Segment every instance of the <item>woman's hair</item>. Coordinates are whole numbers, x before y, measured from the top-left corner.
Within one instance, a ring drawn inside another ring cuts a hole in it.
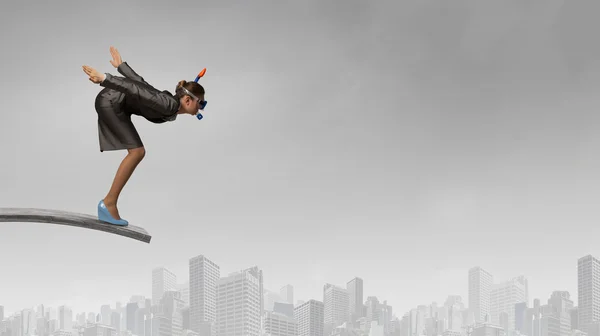
[[[201,85],[194,81],[189,82],[184,80],[182,80],[178,82],[178,83],[175,90],[175,95],[177,99],[178,99],[186,95],[185,91],[181,89],[182,87],[186,89],[196,96],[196,97],[200,98],[205,94],[205,90],[204,89]]]

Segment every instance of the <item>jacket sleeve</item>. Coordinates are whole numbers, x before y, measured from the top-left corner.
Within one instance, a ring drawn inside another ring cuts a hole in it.
[[[115,90],[137,98],[141,104],[155,111],[159,114],[164,117],[172,116],[177,111],[178,107],[176,101],[163,92],[156,89],[150,85],[127,78],[117,76],[106,73],[106,77],[100,84],[101,86]]]
[[[148,84],[143,78],[143,77],[136,73],[127,63],[128,62],[123,62],[117,67],[117,71],[122,75],[127,78],[129,78],[143,83]]]

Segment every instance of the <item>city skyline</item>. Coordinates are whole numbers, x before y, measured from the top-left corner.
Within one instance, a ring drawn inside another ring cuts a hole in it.
[[[189,285],[190,280],[189,276],[182,277],[167,267],[163,266],[157,266],[151,270],[151,283],[152,285],[150,293],[132,293],[119,299],[109,300],[97,306],[100,307],[106,305],[113,307],[118,302],[124,303],[129,301],[132,297],[143,296],[150,300],[155,304],[154,299],[154,275],[158,270],[162,270],[167,274],[171,275],[169,278],[169,283],[173,283],[175,289],[179,290],[178,287],[185,284]],[[546,296],[535,296],[530,293],[541,292],[535,289],[535,286],[529,286],[526,303],[530,307],[534,300],[538,299],[544,304],[549,300],[554,292],[568,292],[575,306],[578,306],[578,288],[557,288],[549,292]],[[471,299],[467,290],[467,295],[450,292],[444,297],[428,302],[421,302],[414,305],[404,311],[398,315],[398,310],[393,314],[400,318],[404,314],[420,305],[428,305],[434,303],[441,304],[450,297],[455,296],[461,297],[464,305],[469,308],[474,310],[469,303]],[[530,281],[526,274],[522,274],[516,275],[510,278],[498,278],[487,268],[479,266],[472,266],[465,275],[465,279],[466,287],[469,287],[469,277],[472,271],[476,269],[481,269],[492,274],[493,279],[491,283],[492,287],[504,283],[510,282],[516,279],[524,277],[528,283]],[[305,302],[311,300],[324,301],[323,287],[319,296],[298,298],[297,293],[299,288],[292,283],[287,283],[278,288],[271,288],[265,287],[264,291],[271,291],[277,293],[284,299],[281,293],[282,287],[291,286],[293,295],[295,298],[293,304],[295,305],[299,302]],[[362,289],[363,305],[369,295],[377,298],[382,301],[387,301],[390,306],[395,307],[402,307],[402,305],[394,305],[395,302],[402,301],[398,298],[389,298],[374,294],[364,290],[369,281],[363,277],[357,276],[362,282]],[[64,302],[58,303],[48,306],[67,306],[72,309],[73,313],[88,313],[90,312],[99,313],[101,310],[96,311],[89,305],[84,305],[90,308],[78,309]],[[227,273],[221,273],[219,279],[224,279],[233,274],[255,266],[249,266],[242,269],[227,271]],[[355,278],[352,278],[343,283],[333,283],[325,281],[322,286],[331,285],[346,288],[345,286]],[[3,308],[5,316],[9,315],[27,308],[20,308],[12,311],[4,304],[0,303]],[[597,259],[596,255],[587,255],[579,257],[575,262],[585,260],[590,256]],[[190,258],[190,261],[201,257],[206,258],[212,262],[207,256],[201,254],[197,256]],[[575,273],[576,282],[578,282],[577,276],[582,274],[576,270]],[[39,302],[30,306],[35,307],[45,303]],[[218,263],[219,270],[224,266]]]
[[[92,335],[119,336],[143,335],[150,336],[188,336],[241,334],[259,336],[266,332],[284,336],[312,336],[337,335],[350,332],[354,335],[406,336],[471,335],[470,329],[479,333],[487,330],[497,336],[524,335],[555,336],[580,335],[594,335],[599,326],[596,289],[600,286],[599,270],[600,259],[589,254],[578,258],[577,277],[580,305],[576,304],[568,290],[554,290],[547,300],[529,296],[528,278],[519,276],[507,280],[493,281],[493,274],[476,265],[468,271],[469,296],[466,301],[460,296],[449,294],[443,302],[422,303],[404,312],[395,310],[387,299],[363,293],[363,278],[353,278],[344,286],[328,283],[323,284],[322,300],[314,298],[293,303],[294,285],[283,285],[273,298],[264,287],[264,273],[259,267],[251,267],[221,275],[221,266],[202,254],[189,259],[189,283],[184,287],[180,286],[175,274],[163,266],[151,271],[152,296],[131,294],[129,301],[101,305],[99,310],[76,311],[71,307],[63,305],[53,307],[42,303],[10,313],[0,304],[0,334],[4,336],[61,336]],[[357,302],[362,302],[357,316],[352,314]]]

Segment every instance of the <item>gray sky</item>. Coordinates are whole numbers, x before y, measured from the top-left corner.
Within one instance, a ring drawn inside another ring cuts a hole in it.
[[[600,194],[599,69],[600,48],[596,42],[598,1],[486,1],[393,1],[201,2],[181,0],[173,4],[165,2],[4,1],[0,6],[2,35],[0,145],[4,155],[0,171],[0,207],[40,207],[96,214],[96,205],[108,189],[124,152],[99,152],[94,98],[101,88],[89,82],[80,67],[85,64],[116,74],[110,63],[109,45],[115,45],[132,68],[159,89],[173,90],[179,79],[192,80],[204,66],[208,71],[202,80],[209,103],[202,122],[185,115],[172,124],[153,125],[138,117],[135,121],[148,153],[121,196],[120,215],[154,235],[151,245],[96,231],[33,223],[0,225],[0,252],[5,257],[0,278],[0,303],[10,312],[42,303],[74,305],[76,310],[99,309],[99,305],[151,292],[151,269],[164,264],[186,280],[188,259],[202,253],[219,264],[223,274],[257,264],[264,269],[267,289],[293,283],[296,299],[321,299],[324,282],[343,285],[354,276],[365,278],[365,293],[388,301],[399,314],[417,305],[444,301],[448,294],[460,294],[467,301],[467,269],[480,264],[501,281],[523,273],[530,279],[530,294],[545,301],[553,290],[568,290],[576,300],[576,261],[586,253],[599,254],[597,242]]]

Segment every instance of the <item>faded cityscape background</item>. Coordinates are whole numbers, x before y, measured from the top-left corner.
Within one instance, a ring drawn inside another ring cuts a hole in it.
[[[559,288],[544,298],[530,298],[527,276],[521,275],[508,279],[497,279],[486,269],[478,266],[471,268],[465,276],[468,287],[468,298],[450,294],[440,302],[425,303],[405,312],[395,312],[386,299],[363,291],[365,278],[356,277],[343,284],[323,283],[323,295],[305,301],[295,299],[293,283],[278,289],[265,289],[263,271],[257,266],[224,275],[220,271],[220,266],[203,254],[189,259],[189,276],[182,279],[165,267],[154,268],[148,278],[152,283],[152,293],[145,295],[133,295],[128,302],[108,302],[96,311],[74,312],[69,306],[47,307],[43,304],[7,314],[0,305],[0,336],[243,336],[458,336],[573,336],[600,336],[600,260],[591,255],[584,256],[577,260],[577,298],[572,298],[569,290]]]

